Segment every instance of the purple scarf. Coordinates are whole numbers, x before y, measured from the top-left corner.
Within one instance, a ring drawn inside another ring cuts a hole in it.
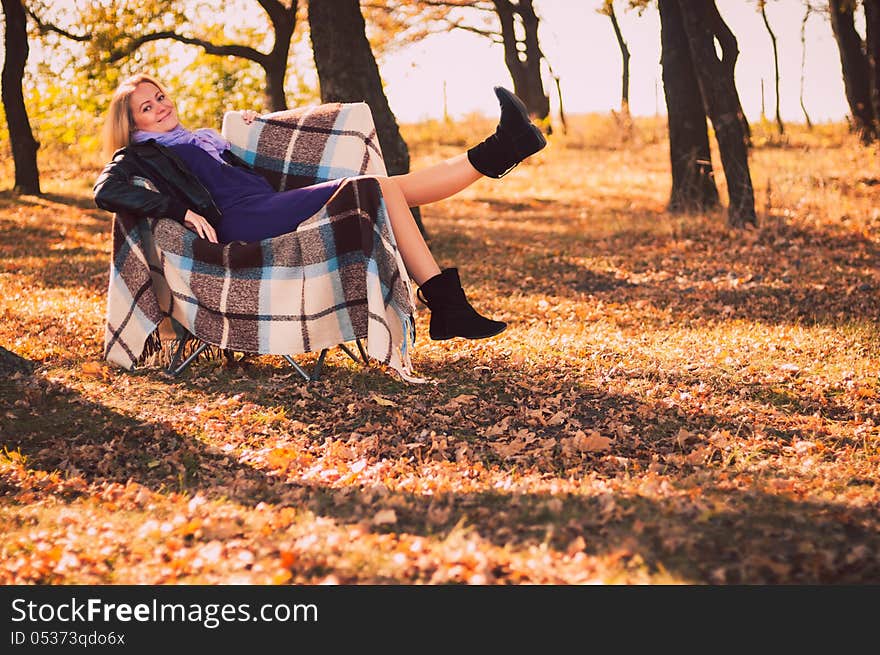
[[[182,144],[191,144],[199,147],[221,163],[225,163],[220,155],[229,147],[229,142],[213,129],[209,128],[200,128],[194,131],[190,131],[179,125],[169,132],[155,132],[140,130],[135,131],[131,137],[132,142],[141,143],[150,139],[154,139],[163,146],[170,146]]]

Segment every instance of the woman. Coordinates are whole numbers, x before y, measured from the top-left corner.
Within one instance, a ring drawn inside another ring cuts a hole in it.
[[[336,180],[307,187],[278,192],[230,151],[228,142],[214,130],[200,129],[192,132],[181,126],[174,103],[161,83],[149,75],[138,74],[122,82],[112,98],[105,123],[104,148],[110,160],[94,186],[96,204],[102,209],[145,217],[165,217],[183,223],[210,242],[257,241],[293,231],[304,220],[320,210],[344,180]],[[468,302],[455,268],[440,269],[420,232],[409,208],[448,198],[484,176],[498,178],[547,144],[540,130],[530,122],[524,104],[506,88],[494,88],[501,106],[501,118],[495,133],[465,153],[420,171],[389,177],[378,177],[394,237],[409,275],[418,285],[421,298],[431,311],[429,334],[436,341],[458,336],[473,339],[492,337],[505,329],[507,324],[481,316]],[[149,178],[159,191],[153,191],[130,184],[134,175]],[[242,115],[248,124],[258,116],[249,110]]]

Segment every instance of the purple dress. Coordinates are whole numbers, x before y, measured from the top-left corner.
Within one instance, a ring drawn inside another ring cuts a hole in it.
[[[171,145],[173,151],[208,190],[222,215],[220,222],[215,227],[219,241],[225,243],[236,241],[254,242],[294,231],[298,225],[323,207],[340,186],[344,180],[334,180],[310,186],[278,192],[260,174],[241,167],[219,162],[199,147],[191,144]]]

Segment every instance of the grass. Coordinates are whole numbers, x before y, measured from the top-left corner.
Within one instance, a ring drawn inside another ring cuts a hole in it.
[[[880,582],[880,404],[877,148],[863,148],[841,125],[791,126],[784,138],[757,124],[750,161],[760,225],[740,232],[727,229],[723,210],[702,215],[669,215],[664,209],[669,187],[668,147],[662,121],[638,118],[629,133],[610,116],[573,117],[567,134],[553,134],[547,149],[500,181],[481,180],[457,197],[421,210],[440,265],[458,267],[474,305],[511,326],[491,341],[430,342],[425,312],[418,312],[415,368],[435,383],[408,386],[377,366],[358,368],[340,352],[330,354],[322,381],[304,386],[279,357],[252,358],[237,366],[201,361],[180,379],[168,380],[155,368],[126,374],[101,362],[110,216],[92,207],[89,190],[98,170],[90,157],[43,155],[44,198],[0,194],[0,344],[37,364],[34,373],[8,376],[0,384],[0,522],[0,583],[390,583],[823,584]],[[492,125],[477,117],[455,125],[403,125],[415,167],[429,165],[482,138]],[[2,163],[0,188],[11,187],[12,167]],[[723,199],[726,193],[717,153],[714,162]]]

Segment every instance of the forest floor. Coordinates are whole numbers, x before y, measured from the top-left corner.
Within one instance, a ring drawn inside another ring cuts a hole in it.
[[[0,389],[0,584],[98,583],[701,584],[880,583],[880,184],[877,148],[862,147],[839,125],[791,129],[784,138],[756,125],[751,165],[760,224],[737,232],[726,227],[724,210],[691,216],[665,213],[670,180],[665,124],[643,119],[630,135],[611,117],[573,118],[568,135],[552,134],[548,148],[501,180],[481,180],[458,197],[421,209],[440,266],[457,266],[474,305],[510,326],[492,340],[430,342],[425,308],[419,308],[414,365],[430,384],[407,384],[379,365],[359,366],[337,350],[330,354],[321,380],[304,385],[281,358],[265,356],[241,362],[199,361],[174,380],[155,367],[126,373],[101,359],[110,241],[110,215],[93,207],[90,188],[98,169],[59,155],[42,159],[44,197],[0,195],[0,344],[32,364],[6,362]],[[474,120],[463,126],[403,126],[417,168],[458,152],[490,127]],[[11,188],[11,164],[2,164],[0,188]],[[721,166],[715,153],[716,178],[726,203]]]

